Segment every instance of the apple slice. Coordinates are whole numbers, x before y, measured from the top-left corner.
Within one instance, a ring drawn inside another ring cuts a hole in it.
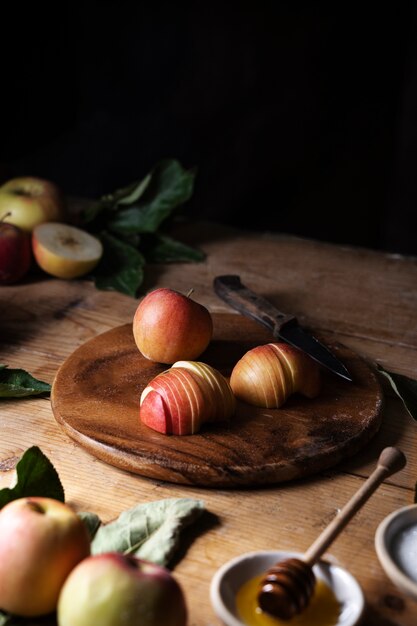
[[[85,231],[67,224],[55,222],[48,222],[36,226],[32,234],[32,247],[35,259],[39,266],[47,273],[58,278],[69,279],[80,277],[91,271],[99,262],[103,253],[103,247],[99,240]]]
[[[247,352],[234,366],[230,379],[230,385],[236,397],[252,405],[267,408],[278,408],[284,404],[290,395],[297,392],[309,398],[313,399],[319,394],[321,385],[319,365],[307,355],[298,349],[286,343],[278,342],[255,347]]]
[[[154,377],[143,391],[140,398],[140,420],[147,426],[163,434],[188,435],[198,432],[204,422],[228,420],[235,411],[235,399],[229,384],[222,374],[207,364],[199,362],[180,361],[173,364],[171,368]]]

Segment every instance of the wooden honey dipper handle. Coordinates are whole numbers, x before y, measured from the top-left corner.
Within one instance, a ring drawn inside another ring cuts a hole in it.
[[[379,458],[376,468],[365,482],[305,553],[302,559],[291,558],[277,563],[268,570],[262,578],[259,586],[258,601],[260,608],[276,618],[289,619],[306,608],[312,595],[315,584],[315,576],[313,572],[313,566],[355,514],[378,487],[385,478],[402,469],[406,463],[406,458],[401,451],[393,447],[388,447],[383,450]]]
[[[375,491],[383,481],[387,477],[401,470],[406,465],[406,457],[400,450],[394,447],[387,447],[381,452],[376,468],[365,482],[346,504],[305,553],[303,559],[307,564],[312,565],[317,562],[320,557],[357,512]]]

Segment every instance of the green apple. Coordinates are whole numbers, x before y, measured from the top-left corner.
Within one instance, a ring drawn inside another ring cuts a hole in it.
[[[50,222],[36,226],[32,234],[32,249],[37,264],[47,273],[58,278],[69,279],[80,277],[91,271],[99,262],[103,253],[102,243],[98,239],[82,229],[62,223]]]
[[[0,216],[8,214],[3,220],[17,226],[27,232],[31,232],[37,224],[52,221],[65,221],[65,203],[61,191],[55,183],[41,178],[28,176],[13,178],[0,186]]]
[[[0,609],[19,616],[32,617],[47,614],[55,610],[61,588],[69,573],[79,562],[90,554],[90,541],[86,526],[69,506],[54,499],[39,497],[29,497],[15,500],[4,506],[0,513]]]
[[[187,611],[184,595],[180,586],[171,573],[165,568],[143,560],[113,552],[89,557],[76,566],[67,579],[60,594],[57,611],[58,626],[187,626]]]

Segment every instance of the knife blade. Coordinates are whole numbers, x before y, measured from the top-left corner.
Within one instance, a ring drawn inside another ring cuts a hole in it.
[[[274,336],[304,351],[317,362],[345,380],[352,381],[351,375],[343,363],[325,346],[312,335],[300,326],[295,316],[280,311],[266,299],[247,288],[241,281],[239,275],[224,275],[215,277],[213,284],[214,290],[217,295],[233,308],[242,314],[262,324],[272,332]]]

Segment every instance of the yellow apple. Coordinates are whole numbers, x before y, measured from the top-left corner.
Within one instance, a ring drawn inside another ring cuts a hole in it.
[[[14,224],[29,233],[39,224],[52,221],[65,221],[65,204],[63,196],[57,185],[50,181],[35,177],[20,177],[9,180],[0,187],[0,217],[5,216],[4,221]]]
[[[102,243],[95,237],[83,230],[67,224],[52,222],[37,225],[32,234],[32,248],[35,259],[39,266],[47,273],[58,278],[69,279],[80,277],[91,271],[99,262],[103,253]]]
[[[0,513],[0,609],[19,616],[32,617],[47,614],[55,610],[62,586],[68,575],[76,565],[90,554],[90,539],[85,525],[72,509],[68,505],[53,499],[41,497],[29,497],[15,500],[4,506]]]
[[[187,626],[187,607],[183,590],[169,570],[153,563],[127,555],[111,552],[86,558],[71,572],[62,589],[59,599],[57,613],[58,626]]]

